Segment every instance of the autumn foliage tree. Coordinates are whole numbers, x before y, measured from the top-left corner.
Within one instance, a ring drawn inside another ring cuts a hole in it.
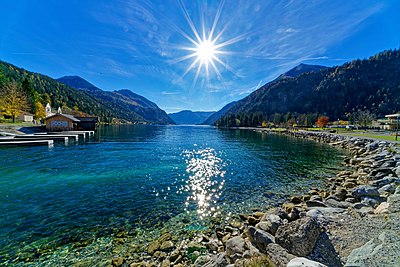
[[[34,118],[35,120],[39,120],[42,119],[46,117],[46,113],[45,108],[42,104],[42,103],[38,101],[38,102],[35,103],[35,105],[34,110],[35,110],[34,114]]]
[[[21,110],[29,110],[28,97],[22,89],[16,82],[11,82],[4,85],[0,88],[0,107],[5,115],[11,116],[14,124],[15,120],[15,117],[18,116]]]
[[[317,121],[316,123],[318,127],[323,128],[325,128],[327,125],[329,121],[329,118],[326,116],[320,116]]]

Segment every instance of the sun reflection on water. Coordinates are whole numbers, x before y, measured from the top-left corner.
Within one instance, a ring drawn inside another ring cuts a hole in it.
[[[224,162],[218,155],[214,149],[210,148],[203,149],[195,149],[191,151],[187,150],[183,151],[182,154],[186,163],[186,171],[189,175],[185,185],[182,186],[181,191],[191,192],[186,199],[185,206],[185,211],[189,212],[189,210],[194,205],[199,217],[202,219],[220,214],[220,206],[217,206],[217,202],[221,195],[223,187],[225,182],[224,177],[226,172],[224,168],[226,164]]]

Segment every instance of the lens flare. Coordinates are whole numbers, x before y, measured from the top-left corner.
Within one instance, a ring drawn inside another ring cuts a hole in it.
[[[222,66],[223,70],[227,70],[239,77],[239,75],[225,62],[220,58],[222,54],[227,55],[233,53],[222,49],[244,39],[245,38],[245,34],[227,40],[221,41],[223,40],[222,36],[226,30],[229,23],[226,23],[224,27],[220,31],[216,32],[218,23],[223,9],[224,1],[221,1],[219,5],[213,22],[211,27],[207,29],[203,16],[203,21],[201,21],[201,26],[196,27],[182,1],[181,2],[181,8],[187,22],[192,32],[192,36],[179,28],[178,30],[191,44],[191,46],[180,46],[179,49],[189,51],[189,53],[170,62],[173,64],[191,59],[194,60],[187,68],[181,78],[185,77],[189,72],[197,68],[193,84],[195,84],[201,72],[205,71],[206,78],[210,81],[210,73],[209,69],[213,70],[219,80],[223,80],[221,72],[217,66],[218,64]]]

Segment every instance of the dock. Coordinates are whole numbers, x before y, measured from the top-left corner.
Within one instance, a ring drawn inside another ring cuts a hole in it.
[[[79,135],[75,134],[65,134],[61,135],[55,134],[26,134],[22,135],[18,135],[13,138],[37,138],[37,140],[49,139],[66,138],[72,139],[76,141],[80,140],[79,139]]]
[[[36,137],[30,137],[20,136],[18,137],[10,137],[0,138],[0,142],[4,142],[21,141],[27,141],[42,140],[46,140],[61,141],[68,142],[68,137],[57,136],[55,137],[40,136]]]
[[[51,147],[54,145],[54,141],[52,140],[32,140],[30,141],[12,141],[0,142],[0,147],[21,146],[46,146]]]
[[[63,132],[56,132],[40,133],[36,133],[33,135],[77,135],[83,138],[84,140],[87,137],[94,136],[94,131],[65,131]]]
[[[70,141],[78,142],[81,137],[84,141],[88,137],[94,136],[94,131],[65,131],[61,132],[48,132],[29,134],[7,134],[6,136],[0,137],[0,147],[9,146],[38,146],[42,145],[53,146],[55,141],[60,141],[66,144]]]

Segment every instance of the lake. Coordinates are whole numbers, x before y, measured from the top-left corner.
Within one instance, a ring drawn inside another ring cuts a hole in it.
[[[56,264],[69,265],[84,260],[100,266],[101,262],[115,254],[114,240],[121,232],[139,244],[145,244],[164,228],[172,229],[183,229],[187,232],[205,230],[210,220],[229,220],[237,218],[237,213],[245,213],[257,208],[265,209],[283,202],[290,196],[306,192],[312,187],[324,187],[327,179],[342,168],[340,164],[344,152],[323,144],[272,134],[261,133],[250,130],[223,130],[205,126],[168,126],[123,125],[100,127],[94,138],[67,145],[56,143],[54,147],[24,147],[0,149],[0,265],[22,265],[52,266]],[[119,250],[132,249],[132,243],[119,245]]]

